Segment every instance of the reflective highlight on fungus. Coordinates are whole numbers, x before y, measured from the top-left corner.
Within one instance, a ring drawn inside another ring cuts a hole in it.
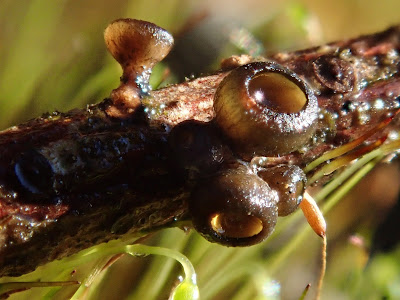
[[[257,155],[268,156],[283,155],[297,150],[309,142],[311,137],[315,130],[318,110],[317,100],[310,87],[292,71],[272,62],[255,62],[240,67],[234,70],[222,81],[217,90],[214,98],[215,120],[222,131],[228,138],[237,152],[246,157]]]

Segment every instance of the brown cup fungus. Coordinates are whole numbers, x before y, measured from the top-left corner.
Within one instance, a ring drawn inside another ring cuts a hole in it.
[[[283,155],[294,151],[307,144],[315,130],[318,110],[317,100],[310,87],[292,71],[272,62],[255,62],[236,68],[222,81],[217,90],[214,98],[215,120],[219,127],[232,144],[235,151],[246,157],[251,157],[255,155],[264,156],[272,156]]]
[[[208,178],[193,191],[189,204],[189,210],[191,214],[194,227],[207,239],[211,241],[230,246],[246,246],[258,243],[267,238],[273,231],[278,217],[277,202],[278,202],[277,193],[270,188],[263,180],[244,166],[239,166],[238,168],[225,170],[217,175]]]

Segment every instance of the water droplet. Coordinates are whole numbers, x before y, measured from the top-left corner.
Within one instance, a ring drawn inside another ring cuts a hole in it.
[[[374,101],[373,106],[374,108],[378,110],[384,109],[385,107],[385,102],[380,98],[378,98]]]
[[[359,123],[362,125],[363,125],[367,124],[370,120],[370,116],[368,115],[369,114],[361,113],[358,118],[359,119]]]
[[[397,140],[399,139],[399,135],[398,131],[393,130],[389,132],[388,135],[388,139],[391,140]]]

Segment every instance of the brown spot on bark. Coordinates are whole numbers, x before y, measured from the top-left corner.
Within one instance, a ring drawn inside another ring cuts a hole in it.
[[[331,90],[335,93],[341,93],[352,92],[355,81],[354,71],[351,65],[347,62],[339,58],[332,55],[323,55],[318,58],[312,63],[314,72],[316,77],[322,85]]]

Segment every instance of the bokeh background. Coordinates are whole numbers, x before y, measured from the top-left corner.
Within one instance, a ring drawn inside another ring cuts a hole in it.
[[[106,51],[103,40],[103,29],[115,18],[128,17],[151,21],[173,33],[176,38],[178,49],[159,69],[170,67],[172,71],[169,82],[177,81],[181,78],[216,69],[220,58],[236,53],[251,52],[256,53],[292,50],[377,31],[400,22],[400,2],[395,0],[367,1],[322,1],[314,0],[292,1],[265,1],[257,0],[237,1],[209,0],[205,1],[163,0],[83,0],[79,1],[65,0],[0,0],[0,128],[5,128],[46,112],[56,110],[63,111],[101,101],[117,86],[121,70]],[[202,299],[299,299],[307,283],[315,284],[319,269],[320,241],[308,228],[299,240],[295,240],[301,228],[306,225],[300,213],[281,220],[275,234],[263,245],[245,249],[226,248],[208,243],[194,233],[189,234],[178,229],[168,229],[154,235],[145,242],[178,250],[188,256],[196,268]],[[328,267],[322,299],[400,299],[400,252],[397,246],[391,252],[369,254],[375,230],[397,202],[400,173],[396,162],[379,166],[327,213],[328,229]],[[147,257],[138,259],[127,256],[121,259],[100,276],[85,296],[89,299],[166,299],[181,273],[180,267],[171,259]],[[43,297],[51,298],[47,293],[28,294],[14,294],[14,299],[36,299]],[[232,37],[233,30],[240,30],[251,42],[245,43]],[[399,238],[399,229],[389,233],[379,233],[393,239]],[[201,44],[207,44],[208,53],[201,48]],[[161,74],[156,70],[154,83]],[[305,299],[312,299],[312,289]]]

